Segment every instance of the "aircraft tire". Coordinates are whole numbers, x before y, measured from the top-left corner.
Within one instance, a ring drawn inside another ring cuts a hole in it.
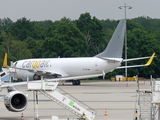
[[[72,83],[74,85],[80,85],[80,80],[73,80]]]
[[[76,85],[76,80],[72,80],[72,84],[75,85]]]
[[[76,85],[80,85],[80,80],[76,80]]]

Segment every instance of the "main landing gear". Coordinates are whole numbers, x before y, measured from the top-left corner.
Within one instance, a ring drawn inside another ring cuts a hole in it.
[[[80,85],[80,80],[72,80],[72,84],[75,85]]]

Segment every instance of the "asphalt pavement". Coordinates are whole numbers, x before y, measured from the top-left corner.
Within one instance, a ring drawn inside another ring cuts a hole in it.
[[[63,85],[60,84],[58,87],[59,87],[76,98],[80,101],[86,104],[97,111],[97,112],[96,116],[94,120],[133,120],[135,117],[135,106],[138,106],[135,104],[137,97],[136,93],[137,87],[137,83],[136,81],[126,82],[119,82],[101,81],[99,82],[82,82],[80,86],[74,86],[70,83],[66,83]],[[54,102],[50,100],[42,94],[38,93],[38,110],[39,118],[42,119],[51,119],[51,116],[58,116],[59,119],[65,119],[69,118],[71,119],[76,118],[78,117],[74,115]],[[26,110],[22,112],[10,112],[5,108],[3,100],[0,100],[0,120],[21,120],[22,118],[25,120],[34,120],[35,114],[35,110],[33,98],[33,92],[29,91],[26,91],[27,87],[25,85],[17,87],[18,90],[28,94],[28,106]],[[149,89],[149,82],[140,81],[142,82],[140,86],[145,89]],[[8,92],[5,88],[0,92],[0,96],[4,95]]]

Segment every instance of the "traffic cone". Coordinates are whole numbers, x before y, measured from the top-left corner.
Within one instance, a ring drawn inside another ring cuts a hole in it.
[[[21,116],[21,120],[24,120],[24,117],[22,112]]]
[[[107,109],[105,109],[105,111],[104,116],[108,116],[107,111]]]

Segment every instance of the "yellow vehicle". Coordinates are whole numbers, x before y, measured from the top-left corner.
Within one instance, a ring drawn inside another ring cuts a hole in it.
[[[111,79],[109,80],[114,81],[136,81],[136,76],[131,77],[127,77],[127,80],[126,77],[123,76],[119,77],[115,76],[117,77],[111,77]]]
[[[136,81],[136,76],[132,76],[134,77],[126,77],[128,78],[124,77],[125,78],[120,78],[120,81]]]

